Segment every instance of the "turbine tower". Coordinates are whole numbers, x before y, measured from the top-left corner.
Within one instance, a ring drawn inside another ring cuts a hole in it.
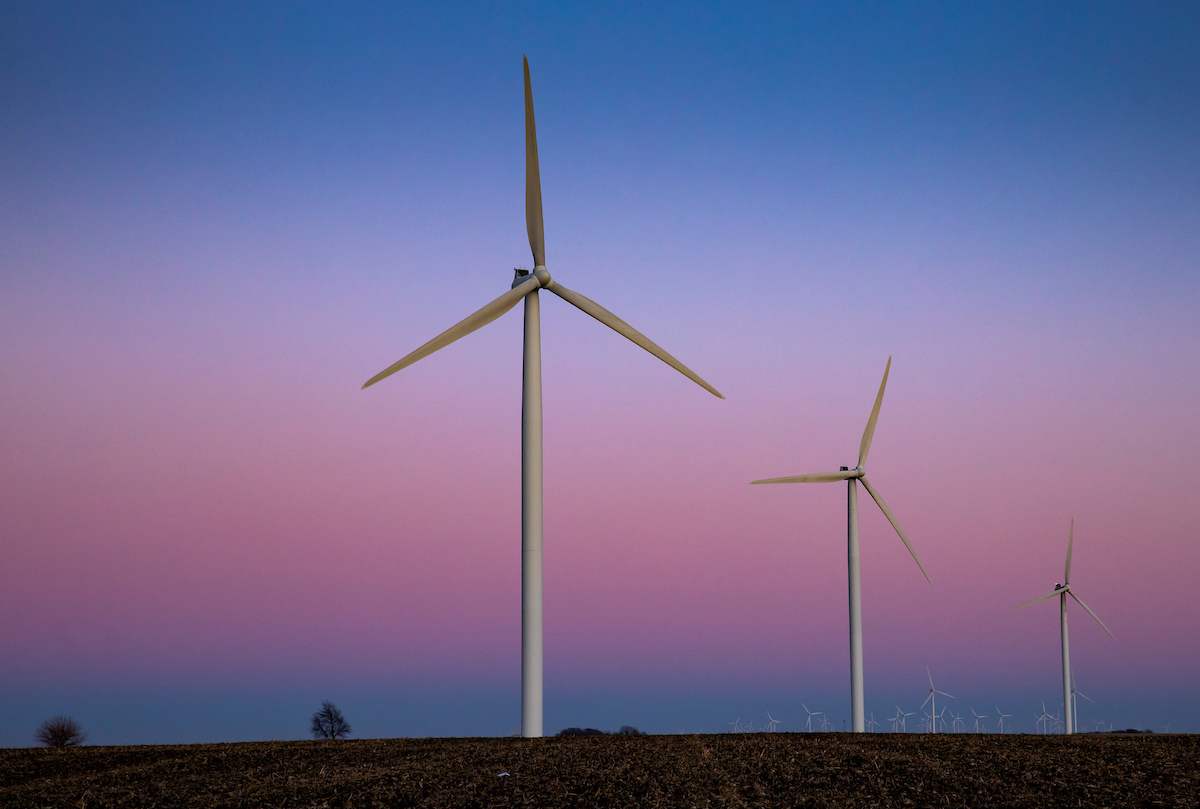
[[[857,466],[853,469],[843,467],[837,472],[801,475],[752,481],[752,484],[837,482],[845,480],[848,484],[848,567],[851,680],[852,732],[865,732],[862,640],[860,560],[857,494],[856,482],[860,480],[896,531],[928,581],[929,577],[916,553],[895,517],[882,498],[866,479],[864,467],[873,437],[890,369],[891,356],[889,356],[881,384],[861,441]]]
[[[1065,723],[1064,727],[1066,735],[1075,732],[1071,708],[1072,704],[1072,684],[1069,655],[1067,609],[1067,596],[1073,598],[1110,636],[1115,638],[1099,618],[1075,593],[1069,583],[1073,546],[1073,517],[1070,526],[1069,540],[1064,573],[1064,580],[1062,584],[1056,583],[1054,590],[1050,593],[1013,608],[1018,609],[1058,596],[1060,601],[1060,617],[1063,687],[1063,694]]]
[[[546,268],[539,166],[528,59],[524,60],[526,155],[526,208],[527,230],[534,263],[534,271],[518,270],[508,292],[366,381],[364,389],[495,320],[524,300],[524,331],[522,415],[522,736],[537,737],[543,736],[543,637],[542,578],[543,534],[542,403],[539,289],[547,290],[639,345],[719,398],[724,398],[718,391],[652,341],[603,307],[553,280]]]

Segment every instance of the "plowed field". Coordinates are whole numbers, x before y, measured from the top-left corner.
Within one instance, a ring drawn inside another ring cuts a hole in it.
[[[1200,736],[1040,736],[873,734],[759,734],[521,739],[422,739],[270,742],[176,746],[88,747],[59,751],[36,749],[0,749],[0,806],[9,807],[477,807],[782,807],[805,806],[912,807],[940,806],[1073,807],[1200,806]]]

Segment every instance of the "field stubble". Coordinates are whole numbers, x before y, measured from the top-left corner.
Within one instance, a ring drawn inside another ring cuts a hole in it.
[[[883,807],[1200,806],[1200,736],[1049,736],[747,733],[738,734],[620,737],[301,741],[165,746],[89,747],[68,750],[0,749],[0,805],[7,807],[259,807],[510,807],[759,807],[828,806]]]

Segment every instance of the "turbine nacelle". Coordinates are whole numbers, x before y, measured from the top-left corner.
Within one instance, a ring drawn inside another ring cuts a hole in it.
[[[514,269],[515,276],[510,288],[515,289],[522,284],[535,280],[540,288],[549,288],[553,281],[551,276],[544,266],[538,266],[531,272],[527,270],[519,268]]]

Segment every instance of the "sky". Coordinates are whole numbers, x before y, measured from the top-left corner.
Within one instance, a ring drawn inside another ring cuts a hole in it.
[[[9,2],[0,7],[0,747],[31,746],[37,725],[58,713],[75,717],[96,745],[301,739],[322,699],[337,703],[359,737],[510,735],[520,728],[520,309],[364,392],[363,381],[510,288],[513,267],[532,267],[524,220],[522,54],[529,56],[538,126],[548,268],[556,280],[611,309],[717,387],[724,402],[553,295],[542,301],[545,444],[545,728],[634,726],[657,734],[765,726],[801,731],[811,709],[840,727],[849,717],[845,484],[750,487],[749,480],[851,467],[888,357],[892,368],[867,468],[929,570],[929,585],[875,505],[860,496],[866,710],[878,720],[922,705],[931,675],[955,712],[1008,713],[1007,728],[1033,733],[1035,714],[1062,703],[1058,619],[1053,601],[1013,610],[1061,581],[1071,519],[1075,538],[1072,584],[1115,637],[1072,604],[1068,616],[1081,726],[1200,732],[1199,537],[1200,450],[1200,9],[1189,3],[390,4]]]

